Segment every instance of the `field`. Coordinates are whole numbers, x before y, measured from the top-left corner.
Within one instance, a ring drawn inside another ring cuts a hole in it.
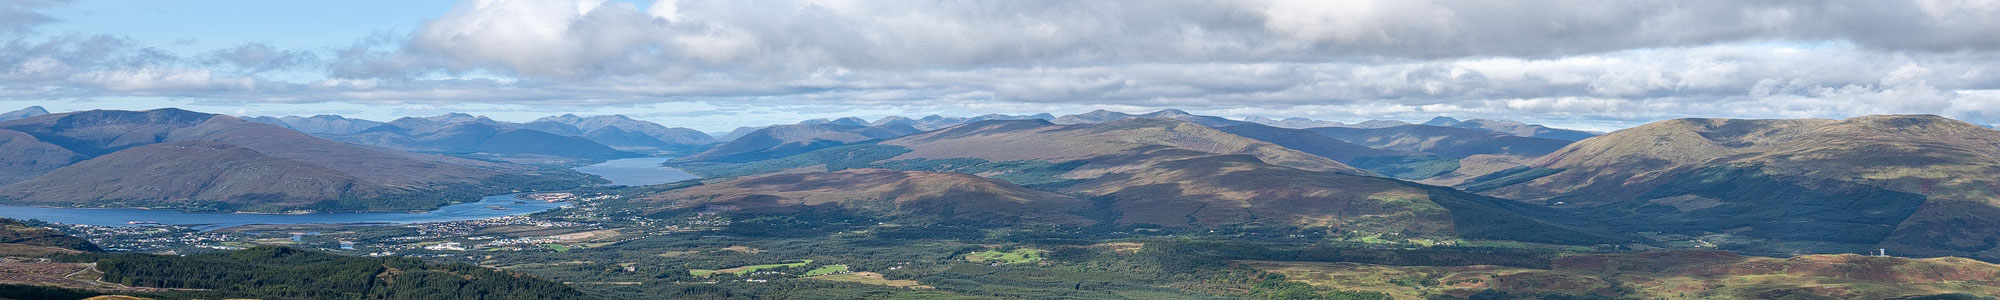
[[[719,273],[727,273],[734,274],[739,276],[765,269],[780,268],[791,268],[802,267],[812,262],[812,260],[804,260],[799,262],[793,263],[769,264],[745,266],[718,270],[689,270],[691,275],[700,276],[704,277]]]
[[[811,277],[812,279],[866,284],[915,289],[933,289],[933,287],[921,284],[917,281],[911,280],[888,280],[884,278],[882,274],[871,272],[855,272],[853,273],[841,274]]]
[[[994,261],[1005,264],[1012,264],[1036,262],[1043,260],[1044,250],[1022,248],[1007,252],[993,251],[988,251],[969,253],[965,255],[965,260],[973,262],[985,262]]]
[[[828,265],[808,271],[802,276],[807,277],[827,275],[850,272],[848,265]]]

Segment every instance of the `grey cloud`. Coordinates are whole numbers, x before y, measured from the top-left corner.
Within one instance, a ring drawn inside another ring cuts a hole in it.
[[[744,76],[813,72],[824,68],[881,70],[1222,62],[1354,62],[1494,56],[1544,58],[1646,48],[1696,46],[1737,41],[1845,41],[1869,49],[1904,51],[2000,51],[2000,10],[1976,1],[1840,2],[1818,1],[1578,1],[1574,0],[1492,1],[1169,1],[1165,2],[1065,1],[925,2],[810,1],[662,1],[648,14],[628,4],[579,0],[466,2],[411,34],[405,47],[387,58],[415,67],[455,72],[483,69],[527,76],[565,79],[640,76],[677,80],[706,70]]]
[[[982,113],[1076,112],[1105,108],[1135,111],[1176,108],[1238,116],[1299,116],[1354,121],[1375,118],[1421,119],[1437,115],[1533,120],[1559,124],[1602,124],[1687,116],[1752,117],[1826,117],[1878,113],[1934,113],[2000,123],[2000,53],[2000,5],[1974,1],[1848,2],[1811,1],[1302,1],[993,1],[987,2],[759,1],[667,1],[645,9],[620,2],[550,1],[467,1],[409,33],[377,33],[344,49],[316,51],[250,44],[180,58],[122,38],[90,35],[8,36],[0,51],[0,98],[158,96],[217,102],[419,104],[481,103],[569,107],[617,107],[663,103],[700,103],[740,114],[876,110]],[[264,71],[325,69],[329,78],[299,81],[268,80]]]

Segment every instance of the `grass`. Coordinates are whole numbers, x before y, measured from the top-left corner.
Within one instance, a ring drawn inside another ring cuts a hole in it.
[[[791,268],[802,267],[812,262],[810,259],[799,262],[793,263],[769,264],[745,266],[718,270],[703,270],[697,269],[689,271],[691,275],[704,277],[719,273],[731,273],[740,276],[755,272],[760,270],[778,268]],[[841,267],[845,270],[845,265]]]
[[[1006,264],[1013,264],[1035,262],[1042,261],[1044,252],[1047,252],[1043,250],[1022,248],[1007,252],[993,251],[989,251],[969,253],[964,256],[966,260],[972,262],[980,262],[997,261]]]
[[[565,245],[555,244],[543,244],[543,246],[549,248],[558,252],[565,252],[571,249],[571,247]]]
[[[846,265],[828,265],[808,271],[802,277],[807,277],[827,275],[849,272],[849,267]]]

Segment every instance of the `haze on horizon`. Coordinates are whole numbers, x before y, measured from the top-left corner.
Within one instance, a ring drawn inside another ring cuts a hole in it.
[[[516,122],[554,114],[622,114],[663,124],[712,131],[814,118],[1051,113],[1072,114],[1098,109],[1141,113],[1170,108],[1226,117],[1298,117],[1349,122],[1372,119],[1422,120],[1434,116],[1505,119],[1601,131],[1676,117],[1834,118],[1893,113],[1937,114],[1983,124],[2000,124],[2000,38],[2000,0],[1943,0],[1894,2],[1738,1],[1201,1],[1145,2],[1007,1],[990,2],[469,0],[465,1],[246,1],[146,2],[83,0],[0,0],[0,112],[36,104],[55,110],[176,108],[250,116],[335,114],[381,120],[461,111]]]

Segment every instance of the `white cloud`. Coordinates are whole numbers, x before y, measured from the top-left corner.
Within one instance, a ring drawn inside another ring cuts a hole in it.
[[[383,34],[346,49],[283,49],[256,43],[182,57],[122,38],[83,34],[29,34],[40,18],[0,32],[0,99],[154,96],[242,103],[332,102],[413,105],[501,104],[579,110],[671,103],[700,103],[717,111],[925,111],[962,114],[1177,108],[1237,116],[1302,116],[1346,120],[1374,118],[1420,119],[1436,114],[1600,124],[1688,116],[1743,117],[1833,117],[1880,113],[1933,113],[1999,123],[1993,90],[2000,90],[2000,3],[1991,0],[1884,2],[1771,1],[1361,1],[1081,1],[903,2],[786,0],[667,0],[644,6],[598,0],[467,0],[405,34]],[[40,16],[47,3],[0,6],[0,15]],[[299,72],[326,74],[296,78]]]

